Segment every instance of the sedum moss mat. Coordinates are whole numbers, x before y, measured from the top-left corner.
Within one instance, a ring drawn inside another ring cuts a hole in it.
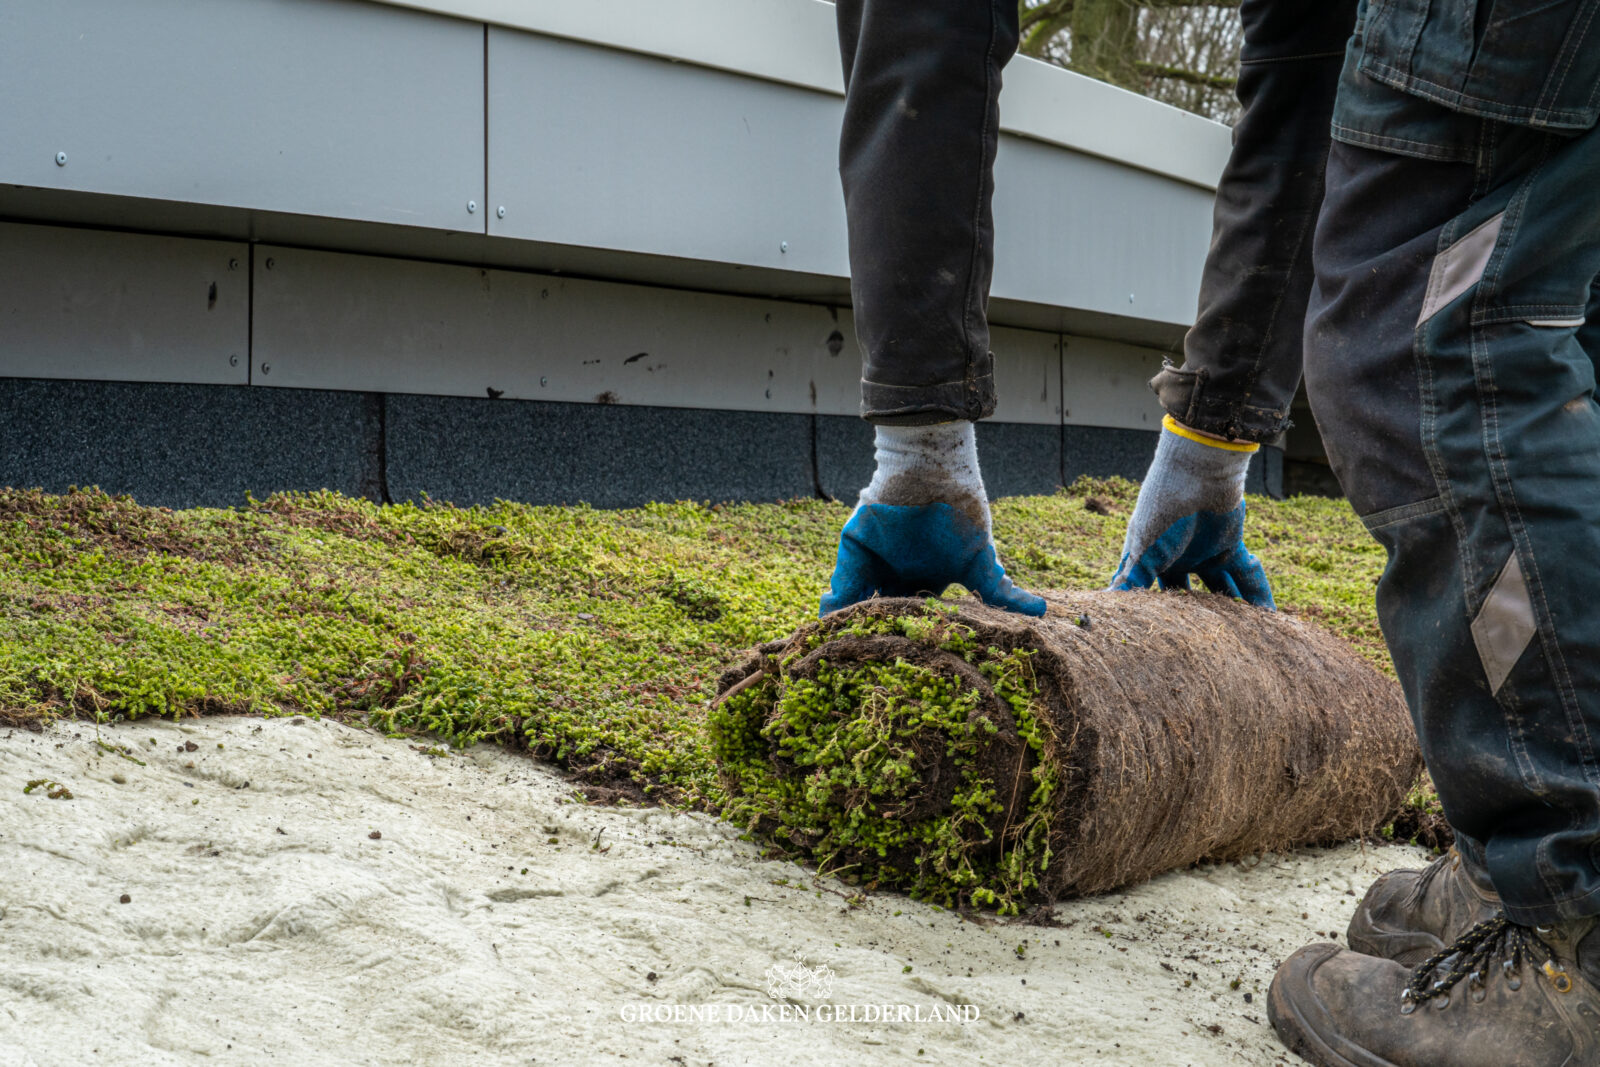
[[[797,633],[787,649],[774,653],[776,672],[755,674],[711,708],[706,729],[731,793],[724,813],[853,884],[894,887],[941,906],[974,905],[1013,915],[1037,891],[1050,860],[1050,820],[1061,790],[1061,777],[1047,755],[1031,649],[1005,650],[977,640],[973,630],[929,607],[929,615],[858,616],[825,632]],[[1014,769],[1008,758],[998,765],[987,750],[1000,729],[979,707],[983,694],[939,670],[901,657],[840,663],[822,659],[802,677],[788,671],[853,637],[899,636],[959,658],[985,680],[1009,711],[1018,743],[1027,747],[1026,786],[1013,801],[1015,819],[996,835],[995,818],[1009,813],[999,780]]]
[[[0,723],[27,724],[62,715],[121,718],[218,712],[331,714],[389,731],[428,734],[451,746],[490,740],[532,750],[572,771],[594,796],[723,807],[705,720],[719,674],[749,646],[787,635],[814,615],[848,506],[815,500],[749,505],[662,504],[619,511],[509,504],[469,509],[427,504],[382,506],[329,493],[279,495],[229,510],[148,508],[92,490],[56,495],[0,489]],[[1384,558],[1344,501],[1311,498],[1278,501],[1251,497],[1247,541],[1263,560],[1282,608],[1316,617],[1389,672],[1371,598]],[[1113,570],[1138,487],[1128,481],[1082,481],[1051,496],[1003,499],[994,508],[1000,557],[1021,584],[1068,589],[1100,588]]]

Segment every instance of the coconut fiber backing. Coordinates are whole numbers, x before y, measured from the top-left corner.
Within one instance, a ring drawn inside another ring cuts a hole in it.
[[[709,718],[713,745],[731,801],[728,814],[823,868],[868,885],[896,886],[947,904],[978,903],[1012,911],[1033,900],[1103,891],[1206,859],[1223,860],[1367,834],[1394,815],[1422,766],[1401,691],[1339,639],[1307,622],[1206,593],[1048,593],[1048,616],[1033,620],[965,601],[878,600],[839,612],[765,647],[725,677]]]

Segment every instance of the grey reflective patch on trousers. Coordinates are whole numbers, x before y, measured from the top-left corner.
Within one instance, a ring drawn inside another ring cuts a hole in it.
[[[1561,319],[1527,319],[1523,320],[1528,326],[1551,328],[1578,328],[1584,326],[1588,320],[1584,317],[1574,317]]]
[[[1470,630],[1490,685],[1491,694],[1497,693],[1536,631],[1532,604],[1517,555],[1513,552],[1471,625]]]
[[[1496,243],[1504,216],[1503,211],[1472,230],[1435,257],[1430,273],[1424,302],[1416,324],[1420,325],[1445,306],[1464,293],[1481,279]]]

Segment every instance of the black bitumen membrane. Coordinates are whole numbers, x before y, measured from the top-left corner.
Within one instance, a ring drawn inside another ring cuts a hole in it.
[[[328,488],[352,495],[374,496],[378,493],[380,404],[368,394],[208,385],[101,382],[0,378],[0,485],[60,492],[71,486],[97,486],[113,494],[129,493],[145,505],[174,507],[229,506],[243,503],[248,492],[260,496],[275,490]]]
[[[236,505],[275,491],[326,488],[379,500],[433,499],[467,505],[505,499],[529,503],[627,507],[654,500],[761,501],[825,495],[851,503],[873,473],[872,427],[853,417],[243,387],[0,378],[0,484],[59,492],[74,484],[130,494],[144,504],[177,507]],[[992,497],[1048,493],[1082,475],[1142,478],[1155,449],[1155,431],[982,422],[978,425],[979,459]],[[1249,491],[1282,494],[1282,455],[1269,447],[1251,465]]]
[[[588,504],[598,507],[627,507],[653,500],[772,500],[815,496],[816,485],[811,462],[811,418],[806,415],[422,396],[387,396],[387,476],[392,499],[419,499],[423,494],[465,505],[504,499],[540,504]]]

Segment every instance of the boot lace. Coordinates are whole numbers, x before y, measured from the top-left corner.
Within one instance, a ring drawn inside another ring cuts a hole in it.
[[[1524,960],[1541,968],[1554,960],[1554,953],[1529,928],[1513,923],[1503,913],[1471,928],[1453,943],[1419,965],[1402,993],[1402,1014],[1409,1014],[1424,1002],[1438,999],[1441,1005],[1448,1005],[1451,990],[1465,978],[1475,996],[1481,996],[1490,968],[1497,963],[1508,988],[1514,991],[1520,988]]]

